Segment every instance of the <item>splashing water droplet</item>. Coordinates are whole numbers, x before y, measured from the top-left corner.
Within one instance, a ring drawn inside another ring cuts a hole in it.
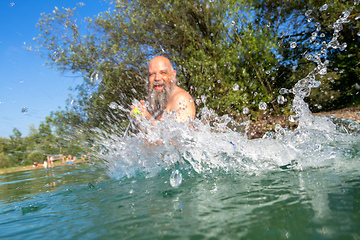
[[[118,107],[117,103],[113,102],[112,101],[109,105],[110,108],[112,109],[116,109]]]
[[[309,17],[308,16],[312,13],[312,10],[308,10],[307,12],[306,10],[305,16]]]
[[[178,171],[180,170],[176,170],[174,171],[173,171],[170,177],[170,185],[175,188],[179,187],[181,185],[182,181],[182,174]]]
[[[16,4],[13,2],[12,2],[8,5],[11,7],[12,7]]]
[[[349,12],[351,11],[345,11],[341,13],[345,14],[343,15],[343,19],[344,17],[345,19],[349,17],[351,13]]]
[[[245,115],[249,114],[249,108],[244,108],[243,110],[243,114],[245,114]]]
[[[308,53],[309,54],[306,54],[305,58],[308,60],[312,60],[313,58],[313,56],[312,55]]]
[[[359,5],[360,1],[360,0],[354,0],[354,5]]]
[[[320,75],[325,75],[327,73],[327,69],[328,68],[324,67],[320,69],[319,72]]]
[[[232,21],[231,24],[233,27],[235,25],[235,21]]]
[[[285,97],[281,95],[279,95],[277,99],[277,102],[280,104],[284,104],[286,101]]]
[[[259,105],[259,109],[262,110],[266,110],[267,108],[267,104],[264,102],[260,102]]]
[[[28,111],[28,108],[24,107],[21,109],[22,114],[23,112],[25,115]]]
[[[99,85],[101,82],[103,78],[103,73],[100,71],[99,70],[96,70],[91,74],[90,79],[92,84],[95,85]]]
[[[239,85],[237,83],[233,85],[233,89],[234,91],[238,91],[239,89]]]
[[[279,91],[279,92],[281,95],[286,94],[288,93],[288,89],[284,88],[281,88]]]
[[[326,4],[322,5],[319,9],[320,11],[324,11],[327,10],[328,6],[329,5]]]
[[[270,73],[270,71],[268,69],[265,73],[269,75]]]
[[[347,43],[343,43],[340,47],[339,49],[340,51],[344,51],[346,49],[347,45]]]
[[[291,48],[296,48],[297,44],[296,42],[292,42],[290,45]]]
[[[356,16],[355,19],[355,20],[359,20],[360,18],[360,14]]]

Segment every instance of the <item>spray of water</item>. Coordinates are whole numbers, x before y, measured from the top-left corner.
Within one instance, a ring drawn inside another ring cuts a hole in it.
[[[333,48],[342,50],[346,49],[346,43],[340,44],[338,40],[339,33],[351,12],[347,11],[333,24],[334,32],[332,39],[328,42],[324,42],[320,51],[313,55],[305,55],[306,59],[313,61],[317,66],[304,78],[298,81],[292,89],[281,89],[278,101],[284,102],[283,94],[291,93],[295,96],[291,106],[294,115],[290,116],[290,120],[298,122],[298,127],[294,132],[276,125],[274,132],[267,132],[262,139],[248,140],[247,135],[247,127],[249,122],[239,123],[235,122],[227,115],[219,116],[211,109],[204,107],[195,120],[184,123],[177,123],[172,115],[165,115],[165,122],[158,122],[156,128],[144,119],[137,127],[133,122],[130,126],[133,130],[140,127],[140,132],[126,130],[126,136],[107,136],[100,140],[105,150],[97,156],[105,160],[109,174],[116,179],[135,177],[139,175],[146,177],[151,177],[165,171],[171,171],[170,182],[173,187],[179,186],[182,181],[182,173],[190,174],[195,172],[206,176],[215,172],[231,174],[256,174],[274,169],[293,168],[301,169],[311,167],[319,167],[330,166],[345,159],[352,159],[358,156],[360,143],[359,137],[360,125],[353,121],[341,122],[332,120],[326,117],[313,116],[303,98],[310,95],[311,89],[319,86],[321,82],[316,80],[316,76],[326,74],[328,62],[325,55],[328,49]],[[267,105],[261,104],[259,108],[265,110]],[[327,6],[321,6],[321,11],[325,11]],[[238,91],[238,86],[234,85],[234,91]],[[296,47],[296,43],[290,47]],[[205,97],[201,101],[205,103]],[[318,36],[314,34],[314,39]]]

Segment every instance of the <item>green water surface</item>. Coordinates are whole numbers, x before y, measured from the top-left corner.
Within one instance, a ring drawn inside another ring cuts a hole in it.
[[[214,173],[210,175],[200,175],[190,170],[182,170],[183,182],[178,188],[171,187],[169,180],[171,171],[165,170],[150,178],[141,177],[118,180],[109,178],[105,170],[91,164],[76,165],[9,173],[0,175],[0,239],[360,239],[360,171],[355,168],[337,168],[333,166],[303,170],[283,169],[259,172],[255,174],[234,174]]]

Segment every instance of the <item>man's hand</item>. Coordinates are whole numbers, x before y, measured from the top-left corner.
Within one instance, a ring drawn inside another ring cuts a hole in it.
[[[140,116],[147,118],[145,119],[150,119],[151,117],[150,113],[147,111],[147,107],[145,105],[145,100],[140,100],[140,103],[136,105],[131,105],[132,110],[130,112],[130,116],[135,120],[139,119]]]

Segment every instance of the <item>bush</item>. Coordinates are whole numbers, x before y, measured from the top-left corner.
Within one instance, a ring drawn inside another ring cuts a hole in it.
[[[4,153],[0,153],[0,168],[7,168],[12,166],[12,162],[10,158],[6,155]]]

